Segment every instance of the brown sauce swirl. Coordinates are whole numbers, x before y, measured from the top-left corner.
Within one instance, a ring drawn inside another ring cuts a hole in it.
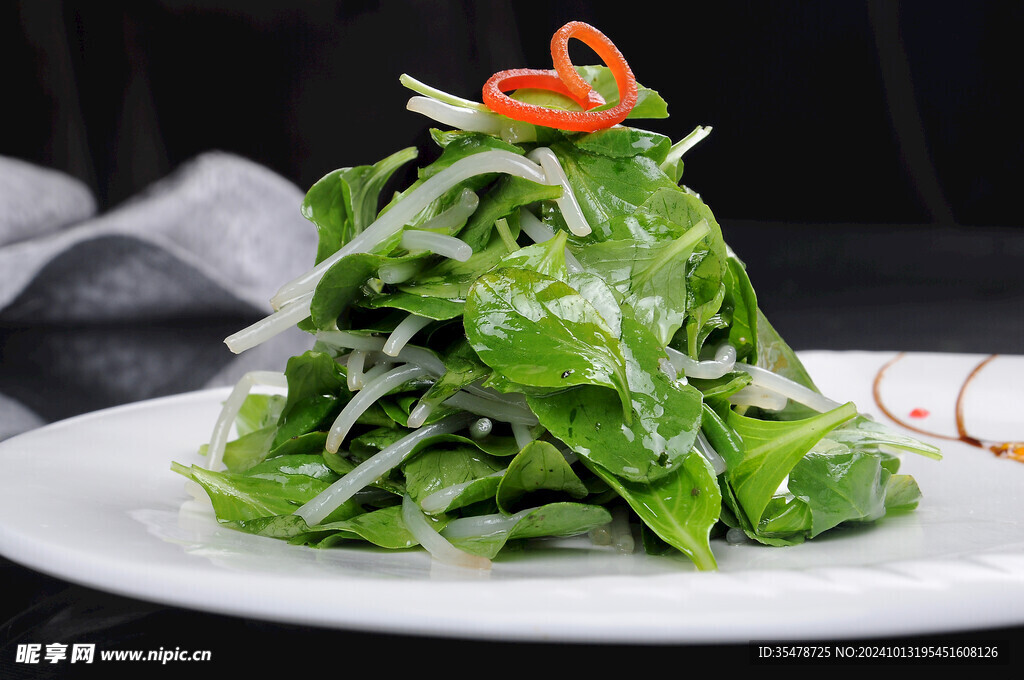
[[[978,448],[987,448],[998,457],[1004,457],[1024,463],[1024,442],[986,442],[969,434],[965,423],[963,406],[969,385],[982,370],[987,365],[1000,355],[991,354],[975,366],[966,378],[958,391],[955,408],[957,436],[947,435],[926,430],[909,423],[898,417],[884,404],[881,395],[881,384],[888,369],[904,357],[906,353],[902,352],[881,367],[874,378],[872,391],[874,400],[880,411],[901,427],[920,434],[953,441],[959,441]]]

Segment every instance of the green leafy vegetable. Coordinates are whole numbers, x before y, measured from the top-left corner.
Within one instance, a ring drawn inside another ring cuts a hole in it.
[[[588,495],[589,491],[586,486],[573,470],[561,452],[551,442],[533,441],[526,445],[519,454],[509,462],[497,488],[496,499],[498,506],[501,510],[510,514],[521,508],[522,504],[542,493],[555,496],[564,494],[574,499],[580,499]]]
[[[726,421],[742,440],[743,458],[734,464],[730,463],[727,477],[749,521],[756,526],[769,501],[792,469],[828,431],[857,414],[853,403],[848,403],[832,411],[798,421],[771,421],[752,418],[730,411]]]
[[[722,502],[721,492],[708,461],[698,454],[690,452],[672,473],[651,484],[635,484],[595,466],[594,470],[625,499],[645,524],[661,539],[687,556],[702,570],[716,569],[716,563],[709,541],[710,532],[718,520]]]
[[[699,391],[684,382],[672,378],[662,370],[664,353],[653,337],[640,325],[626,316],[623,320],[623,346],[627,352],[628,380],[634,417],[626,422],[616,397],[610,391],[591,387],[584,387],[528,397],[529,404],[545,427],[578,454],[625,480],[648,483],[671,473],[690,452],[701,422],[701,397]]]
[[[626,366],[618,338],[591,303],[567,284],[532,270],[504,267],[480,276],[468,295],[465,317],[466,334],[481,360],[508,382],[530,386],[560,389],[575,385],[601,385],[612,389],[619,395],[624,420],[632,421],[631,399],[626,377]]]
[[[419,152],[414,148],[407,148],[388,157],[374,165],[339,169],[330,173],[313,185],[307,194],[302,206],[302,214],[316,225],[319,235],[316,263],[321,261],[336,251],[372,222],[377,212],[380,192],[394,173],[403,165],[415,159]]]
[[[440,559],[479,565],[532,538],[619,534],[609,545],[630,546],[636,529],[650,555],[682,554],[699,570],[716,569],[715,539],[727,529],[767,546],[795,545],[849,524],[868,524],[917,507],[924,497],[913,477],[899,472],[901,453],[939,458],[939,450],[823,397],[797,355],[765,317],[745,265],[728,245],[709,205],[680,182],[685,152],[711,131],[701,126],[676,143],[661,134],[623,125],[584,134],[507,120],[482,106],[404,78],[404,82],[464,122],[465,129],[431,129],[438,153],[403,191],[384,193],[396,172],[419,155],[407,148],[374,164],[332,171],[311,187],[301,208],[320,236],[313,269],[281,288],[289,319],[314,335],[312,349],[286,361],[287,397],[253,393],[241,401],[230,399],[218,423],[236,426],[231,442],[216,436],[204,452],[227,470],[173,464],[171,468],[205,490],[218,520],[234,529],[322,549],[356,543],[395,551],[421,546]],[[629,120],[667,117],[667,105],[655,91],[642,86]],[[584,66],[578,72],[613,106],[620,94],[606,66]],[[522,101],[570,110],[578,105],[555,92],[531,90],[512,94]],[[280,332],[277,315],[262,321],[257,330]]]

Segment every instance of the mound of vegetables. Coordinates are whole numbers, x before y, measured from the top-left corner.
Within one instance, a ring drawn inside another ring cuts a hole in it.
[[[938,457],[939,452],[821,394],[795,355],[764,317],[744,265],[728,245],[710,208],[682,182],[684,154],[711,131],[701,126],[679,141],[631,125],[637,120],[667,117],[667,105],[655,91],[639,85],[613,43],[594,28],[572,21],[551,41],[555,70],[516,69],[495,74],[477,102],[450,95],[403,75],[402,82],[416,93],[408,107],[440,124],[430,132],[438,149],[403,191],[385,195],[397,171],[418,158],[416,149],[403,149],[376,164],[332,171],[309,190],[301,210],[320,234],[314,267],[279,289],[269,316],[226,340],[232,351],[241,352],[296,324],[311,335],[310,350],[290,359],[282,372],[251,372],[225,401],[202,466],[174,464],[228,527],[309,546],[363,545],[387,549],[425,548],[439,560],[483,569],[506,551],[552,537],[583,536],[598,549],[686,555],[701,571],[717,568],[712,545],[719,537],[778,546],[804,542],[840,525],[877,521],[888,513],[913,509],[922,496],[912,477],[898,473],[903,451]],[[570,37],[591,45],[605,64],[575,67],[567,57]]]

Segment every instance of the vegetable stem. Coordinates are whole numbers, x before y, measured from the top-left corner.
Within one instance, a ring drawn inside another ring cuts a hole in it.
[[[310,527],[318,524],[360,490],[375,481],[401,463],[405,458],[413,453],[418,445],[433,436],[454,433],[468,426],[474,418],[468,414],[457,414],[420,428],[377,453],[358,465],[350,472],[296,510],[295,514],[302,517]]]

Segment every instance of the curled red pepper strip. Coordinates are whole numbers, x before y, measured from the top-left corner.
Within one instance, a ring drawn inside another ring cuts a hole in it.
[[[550,48],[555,69],[569,90],[582,97],[593,89],[577,72],[568,54],[568,42],[570,38],[577,38],[590,47],[610,69],[617,84],[620,96],[619,105],[607,111],[617,111],[622,113],[621,121],[635,105],[638,96],[636,80],[624,57],[611,40],[593,26],[579,21],[574,21],[566,24],[553,35]]]
[[[569,89],[555,70],[546,70],[522,68],[502,71],[493,75],[485,86],[485,91],[489,88],[496,89],[499,94],[519,89],[539,89],[552,91],[570,98],[585,110],[606,104],[602,96],[594,90],[587,92],[580,96]],[[517,103],[517,100],[510,100]]]
[[[534,124],[566,130],[590,132],[616,125],[626,118],[636,103],[638,94],[636,80],[622,54],[608,38],[595,28],[582,22],[575,21],[568,23],[556,32],[551,41],[551,50],[555,72],[530,69],[516,69],[497,73],[488,80],[483,89],[483,101],[491,109],[510,118]],[[593,49],[609,68],[617,84],[620,100],[616,106],[602,111],[590,110],[605,103],[587,82],[579,76],[568,55],[568,42],[569,38],[577,38]],[[570,97],[579,104],[585,111],[563,111],[516,101],[507,96],[506,92],[523,87],[530,87],[551,90]]]

